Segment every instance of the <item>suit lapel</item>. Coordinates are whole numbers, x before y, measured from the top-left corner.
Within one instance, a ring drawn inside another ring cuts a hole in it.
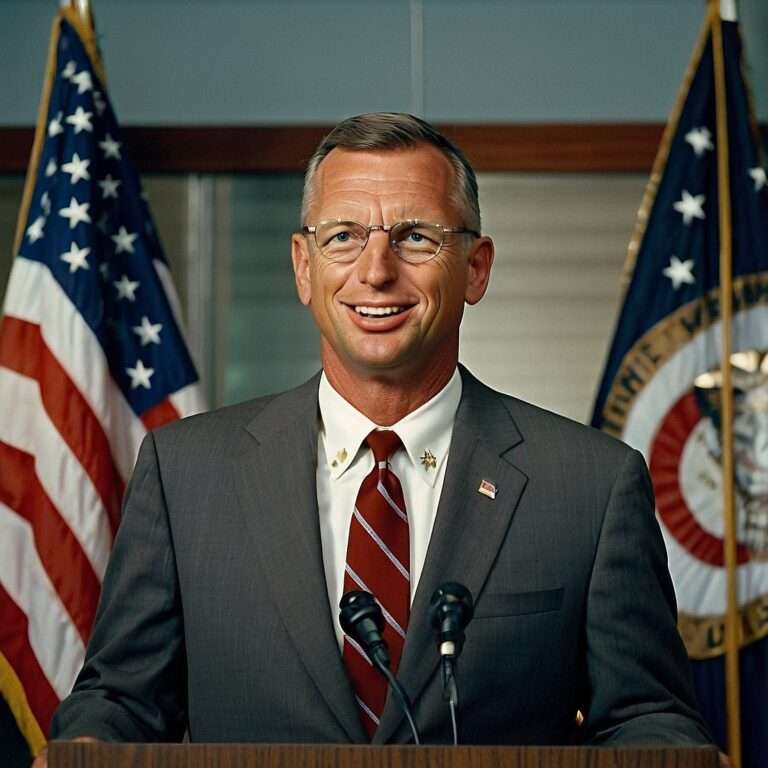
[[[528,478],[503,455],[523,439],[499,395],[481,384],[462,368],[463,392],[454,427],[445,479],[423,570],[414,599],[398,678],[414,702],[438,667],[438,658],[428,617],[430,600],[435,588],[447,581],[457,581],[468,587],[475,600],[479,597],[510,523]],[[398,729],[405,739],[409,735],[396,702],[390,696],[374,739],[374,743],[383,743],[391,739]],[[495,501],[477,491],[483,480],[489,481],[498,489]]]
[[[238,492],[246,524],[252,536],[278,611],[302,661],[324,699],[351,741],[366,741],[337,643],[330,612],[323,564],[316,495],[317,437],[318,433],[317,392],[319,376],[300,388],[277,397],[246,427],[248,432]]]

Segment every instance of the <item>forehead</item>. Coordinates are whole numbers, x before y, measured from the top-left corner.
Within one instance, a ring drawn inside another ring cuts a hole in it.
[[[315,176],[312,211],[322,216],[340,217],[348,215],[381,214],[408,218],[447,217],[456,212],[452,196],[454,185],[454,171],[450,161],[436,148],[427,144],[413,147],[383,150],[355,150],[335,148],[322,161]]]

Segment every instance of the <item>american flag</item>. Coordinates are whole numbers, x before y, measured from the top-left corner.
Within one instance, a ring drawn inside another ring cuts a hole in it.
[[[145,431],[202,409],[196,372],[182,336],[169,270],[136,172],[127,159],[119,128],[105,89],[91,28],[72,9],[62,9],[54,22],[51,57],[22,210],[16,255],[10,276],[0,328],[0,676],[0,689],[34,753],[42,747],[54,707],[69,691],[82,664],[110,548],[119,521],[121,497]]]
[[[658,518],[665,538],[678,605],[678,624],[690,656],[701,709],[719,746],[727,750],[724,664],[726,596],[721,414],[720,228],[718,186],[718,150],[713,45],[708,25],[699,40],[676,108],[667,127],[641,210],[630,253],[634,265],[594,409],[592,424],[623,439],[645,455],[653,480]],[[739,597],[743,639],[739,657],[741,676],[741,736],[744,768],[768,766],[768,514],[768,179],[744,75],[739,27],[732,15],[720,22],[724,53],[732,220],[733,350],[735,461]]]

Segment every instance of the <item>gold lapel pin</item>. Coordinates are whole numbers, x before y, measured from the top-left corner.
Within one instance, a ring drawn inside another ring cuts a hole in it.
[[[341,448],[336,454],[335,458],[332,460],[331,465],[333,468],[337,467],[340,463],[343,464],[347,458],[348,454],[345,448]]]
[[[480,484],[478,490],[480,494],[484,495],[493,500],[496,498],[497,488],[495,484],[490,481],[483,479]]]
[[[436,458],[430,450],[425,450],[423,454],[420,458],[420,461],[425,468],[427,470],[436,468]]]

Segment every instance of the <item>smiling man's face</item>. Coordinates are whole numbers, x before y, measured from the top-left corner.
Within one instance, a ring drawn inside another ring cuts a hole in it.
[[[321,332],[323,365],[327,372],[338,369],[357,378],[379,378],[407,382],[409,378],[423,374],[432,380],[436,373],[452,373],[458,359],[458,335],[465,302],[473,304],[485,294],[493,253],[490,239],[449,234],[436,258],[420,265],[403,262],[392,249],[387,232],[373,231],[360,256],[353,263],[333,263],[322,256],[311,236],[293,236],[293,260],[298,293],[302,303],[309,305]],[[313,225],[328,219],[353,220],[367,226],[415,219],[457,228],[465,226],[452,198],[454,171],[448,160],[436,148],[426,144],[392,150],[331,150],[317,171],[308,224]]]

